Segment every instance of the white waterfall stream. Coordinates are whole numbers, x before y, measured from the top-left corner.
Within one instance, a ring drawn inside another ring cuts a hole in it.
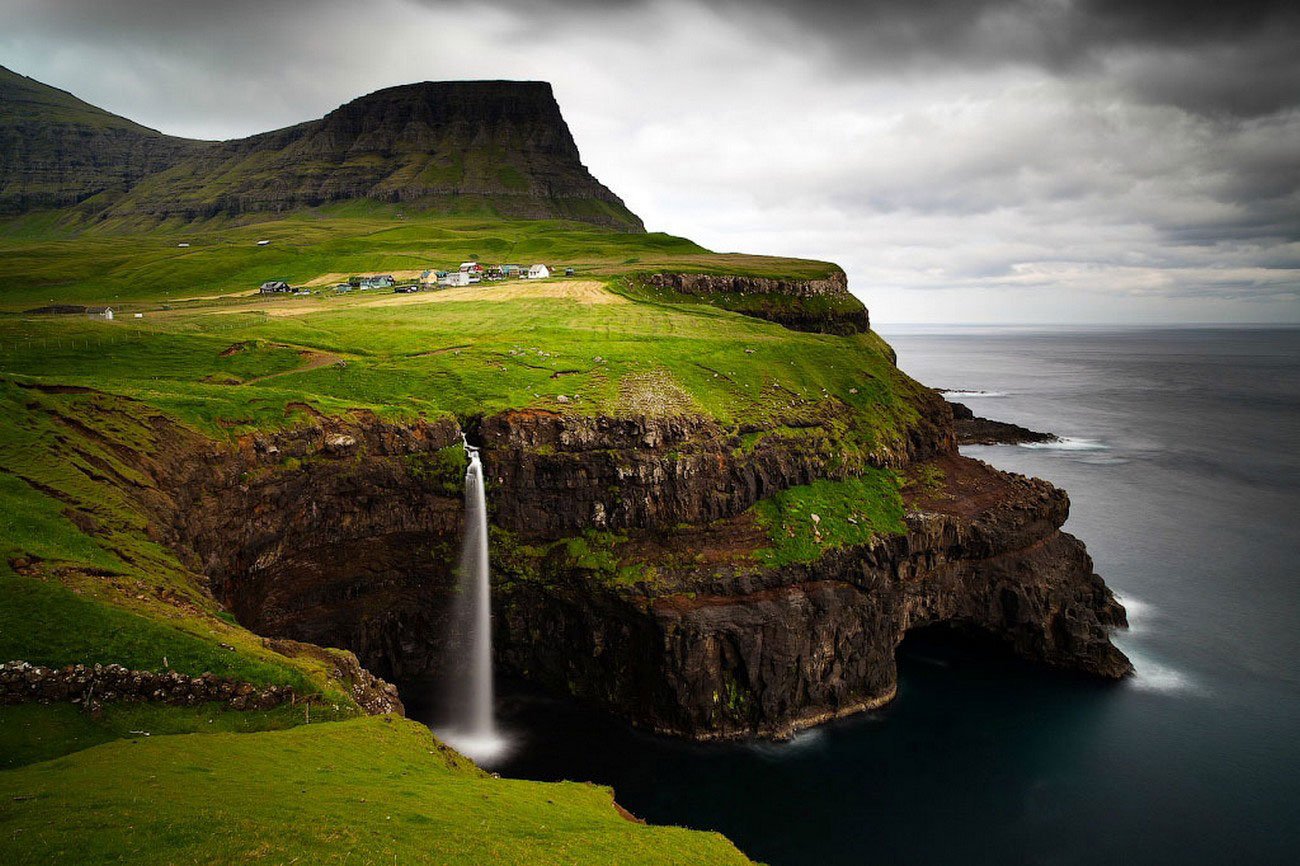
[[[459,751],[477,761],[488,760],[500,754],[506,744],[496,729],[494,714],[494,693],[492,661],[490,577],[487,515],[483,471],[478,449],[466,441],[464,446],[469,460],[465,478],[464,538],[461,561],[460,588],[456,614],[458,629],[464,642],[454,658],[460,670],[452,671],[456,686],[451,697],[453,702],[450,726],[439,735]]]

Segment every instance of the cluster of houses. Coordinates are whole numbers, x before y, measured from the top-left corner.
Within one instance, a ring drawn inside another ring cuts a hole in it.
[[[421,274],[420,284],[425,287],[441,287],[464,286],[485,281],[497,281],[509,279],[543,279],[551,277],[551,270],[544,264],[535,264],[527,268],[514,264],[507,264],[492,266],[485,268],[477,261],[462,262],[457,271],[427,270]],[[567,268],[565,272],[570,277],[573,273],[573,268]]]
[[[410,293],[425,289],[465,286],[486,281],[490,282],[511,279],[547,279],[553,274],[546,264],[535,264],[526,268],[516,264],[507,264],[485,267],[476,261],[462,262],[457,271],[425,270],[417,280],[400,282],[391,274],[352,276],[344,283],[339,283],[334,287],[336,292],[347,292],[356,289],[390,289],[398,293]],[[259,290],[260,294],[310,294],[306,289],[295,289],[282,279],[263,282]],[[573,276],[575,270],[570,266],[564,270],[565,276]]]

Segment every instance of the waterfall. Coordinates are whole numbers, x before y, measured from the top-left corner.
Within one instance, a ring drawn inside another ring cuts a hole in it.
[[[494,718],[489,553],[485,487],[479,449],[465,441],[464,445],[469,461],[465,478],[464,540],[460,565],[460,589],[456,612],[457,633],[461,636],[460,646],[449,661],[459,669],[451,671],[456,684],[452,691],[451,724],[439,734],[457,750],[478,761],[489,760],[500,753],[506,743],[497,732]]]

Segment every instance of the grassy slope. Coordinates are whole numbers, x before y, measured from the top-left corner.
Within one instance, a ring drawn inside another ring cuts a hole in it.
[[[229,863],[246,861],[332,863],[428,862],[445,863],[745,863],[745,858],[717,834],[644,826],[618,815],[608,789],[570,783],[542,784],[489,778],[439,746],[420,724],[384,717],[266,733],[171,736],[115,742],[57,760],[0,773],[0,848],[8,864],[124,860],[137,863]]]
[[[33,217],[7,224],[0,240],[0,306],[13,311],[48,302],[116,304],[119,319],[0,314],[0,655],[53,664],[96,661],[159,669],[164,659],[189,673],[211,670],[262,682],[285,682],[332,697],[343,716],[355,710],[319,660],[280,657],[227,618],[173,554],[152,541],[142,519],[107,477],[134,478],[114,450],[142,448],[144,416],[159,411],[215,438],[299,422],[298,403],[332,414],[361,406],[391,417],[467,415],[525,406],[580,413],[699,412],[733,428],[814,431],[857,453],[897,437],[915,416],[909,397],[917,386],[892,367],[883,341],[871,334],[842,337],[796,332],[713,307],[704,299],[651,299],[630,291],[626,275],[654,266],[807,277],[825,274],[828,264],[713,255],[677,238],[620,234],[572,224],[405,220],[361,207],[332,217],[301,215],[255,226],[224,225],[129,234],[125,225],[78,232]],[[111,740],[141,727],[159,732],[283,727],[303,721],[289,712],[235,715],[210,709],[115,708],[93,721],[61,707],[0,708],[0,737],[26,762]],[[272,276],[301,281],[326,273],[368,272],[452,265],[473,255],[486,260],[575,264],[586,281],[563,280],[410,296],[322,291],[309,298],[221,298],[180,303],[174,299],[240,292]],[[311,773],[337,743],[280,753],[281,738],[185,738],[186,750],[248,748],[250,766],[279,761],[276,780]],[[112,754],[128,774],[141,772],[140,747],[121,745],[92,750],[57,765],[68,798],[105,796],[81,789]],[[551,830],[520,839],[547,788],[509,783],[514,796],[534,798],[501,839],[502,858],[519,860],[559,842]],[[776,509],[818,508],[832,519],[844,488],[791,493]],[[235,823],[268,844],[279,836],[280,817],[268,811]],[[177,837],[191,844],[216,825],[179,815]],[[100,845],[127,845],[107,819],[85,837]],[[674,844],[658,853],[684,856],[703,837],[667,836]],[[194,782],[181,773],[155,789],[165,800]],[[775,557],[801,558],[806,538],[788,548],[773,529]],[[50,392],[29,385],[83,385],[111,395]],[[361,735],[352,733],[357,759],[384,761]],[[116,801],[98,807],[130,824],[135,806]],[[359,777],[352,782],[369,799],[385,787]],[[0,785],[41,777],[34,768],[18,777],[0,773]],[[475,825],[463,814],[443,816],[465,833]],[[372,838],[372,825],[335,843]],[[430,777],[428,796],[452,796]],[[31,810],[9,820],[34,828]],[[94,527],[73,523],[75,515],[92,515]],[[267,249],[252,245],[258,236],[276,239]],[[889,506],[875,528],[889,532]],[[196,245],[188,251],[174,247],[182,236]],[[290,835],[296,845],[326,844]],[[310,740],[328,727],[294,735]]]
[[[513,221],[471,217],[449,218],[400,210],[391,205],[355,202],[258,222],[217,219],[198,223],[157,225],[124,221],[82,223],[44,213],[0,223],[0,309],[23,310],[51,303],[145,304],[233,292],[250,292],[267,279],[284,279],[296,285],[328,273],[369,273],[453,266],[474,256],[486,263],[545,263],[576,267],[581,273],[606,275],[644,268],[672,267],[701,272],[734,272],[805,277],[824,276],[834,268],[828,263],[711,253],[689,241],[662,233],[629,234],[563,221]],[[255,243],[264,238],[272,243],[261,248]]]

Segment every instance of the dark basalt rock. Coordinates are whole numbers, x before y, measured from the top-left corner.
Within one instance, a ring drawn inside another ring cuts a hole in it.
[[[1045,482],[1007,475],[975,462],[951,456],[942,462],[966,484],[998,489],[998,498],[970,513],[916,510],[907,516],[908,533],[852,549],[832,550],[814,563],[775,569],[745,567],[661,574],[654,586],[633,590],[591,587],[583,574],[554,574],[508,587],[498,628],[501,660],[521,675],[601,704],[655,730],[700,739],[785,736],[802,727],[874,707],[892,699],[896,684],[895,649],[909,630],[936,623],[957,624],[993,637],[1026,659],[1107,678],[1119,678],[1132,671],[1128,660],[1109,642],[1109,629],[1126,624],[1123,610],[1094,571],[1082,543],[1058,529],[1068,513],[1068,497]],[[689,539],[664,539],[665,548],[689,546]]]
[[[483,420],[479,429],[486,474],[493,487],[494,522],[519,534],[555,537],[588,529],[661,529],[683,524],[700,524],[736,515],[773,493],[822,478],[842,479],[869,467],[897,468],[956,449],[943,400],[918,400],[921,415],[898,441],[882,443],[859,463],[846,459],[841,443],[829,436],[803,435],[796,440],[776,434],[763,437],[751,450],[741,450],[739,438],[707,418],[638,416],[629,418],[588,417],[533,410],[503,412]]]
[[[1030,660],[1112,679],[1132,669],[1107,636],[1125,617],[1078,540],[1060,531],[1070,507],[1066,495],[1045,482],[1002,473],[953,453],[951,415],[936,396],[935,436],[917,434],[882,456],[901,465],[927,460],[943,483],[905,491],[907,532],[857,547],[827,550],[817,561],[771,569],[749,556],[766,538],[745,511],[756,497],[824,475],[830,465],[775,440],[771,454],[740,458],[717,427],[701,419],[599,418],[520,411],[482,419],[474,433],[483,446],[494,523],[535,548],[591,524],[598,503],[608,526],[626,534],[632,558],[655,565],[655,576],[630,584],[608,580],[555,555],[521,568],[506,538],[494,550],[494,601],[498,664],[527,678],[608,707],[647,727],[699,739],[786,735],[800,727],[881,704],[894,694],[894,649],[911,628],[949,622],[986,633]],[[131,482],[130,493],[153,520],[149,530],[210,579],[212,591],[250,628],[267,636],[350,648],[373,673],[398,680],[436,673],[447,642],[461,640],[448,627],[461,518],[461,466],[442,459],[459,448],[459,428],[450,421],[396,425],[361,412],[348,417],[319,418],[298,429],[217,444],[155,417],[148,454],[120,451],[150,483]],[[83,420],[78,436],[96,435]],[[272,644],[287,652],[304,644]]]
[[[1015,424],[997,421],[975,416],[972,410],[964,404],[954,401],[951,405],[959,445],[985,445],[1041,443],[1058,441],[1058,437],[1052,434],[1038,432]]]

